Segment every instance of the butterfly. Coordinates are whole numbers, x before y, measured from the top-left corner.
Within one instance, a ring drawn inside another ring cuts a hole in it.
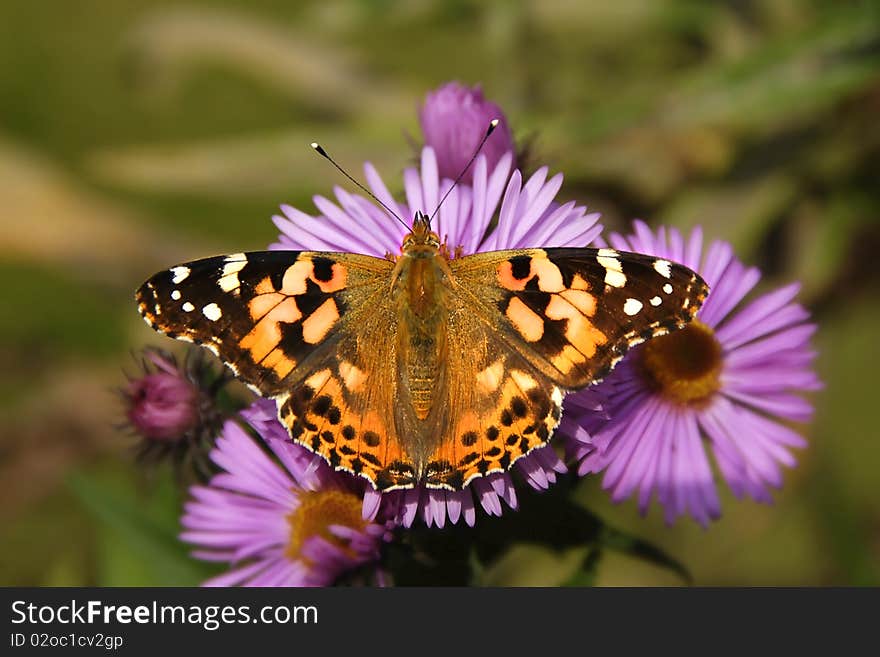
[[[692,270],[664,259],[606,248],[530,248],[485,252],[462,256],[450,253],[423,213],[417,213],[399,255],[382,258],[351,253],[279,251],[243,253],[204,259],[173,267],[148,279],[135,294],[140,313],[152,328],[176,339],[197,343],[217,354],[246,385],[277,403],[279,417],[293,440],[323,457],[333,468],[361,475],[380,491],[415,487],[460,490],[477,477],[508,470],[518,459],[547,444],[560,419],[564,394],[600,381],[633,345],[684,326],[693,318],[709,291],[704,281]]]

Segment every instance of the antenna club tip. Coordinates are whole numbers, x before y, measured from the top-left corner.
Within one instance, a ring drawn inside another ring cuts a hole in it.
[[[312,142],[310,145],[312,149],[318,150],[320,147],[320,145],[316,142]]]
[[[490,122],[490,127],[493,128],[497,127],[498,123],[499,125],[500,120],[496,118],[497,119],[492,119]]]

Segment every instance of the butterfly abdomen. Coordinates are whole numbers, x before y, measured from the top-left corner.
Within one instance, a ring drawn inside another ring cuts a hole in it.
[[[423,422],[428,419],[437,399],[438,383],[446,348],[446,326],[448,314],[444,272],[438,264],[439,257],[410,257],[405,255],[401,258],[399,284],[395,289],[395,303],[399,316],[398,352],[400,360],[398,368],[402,399],[410,405],[417,421]],[[416,433],[424,433],[425,427],[415,427]]]

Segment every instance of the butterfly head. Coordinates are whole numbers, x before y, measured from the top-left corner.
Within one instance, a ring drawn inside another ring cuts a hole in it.
[[[414,219],[411,232],[404,237],[401,249],[404,254],[413,257],[430,257],[436,255],[441,245],[441,241],[439,235],[431,229],[429,217],[421,212],[417,212]]]

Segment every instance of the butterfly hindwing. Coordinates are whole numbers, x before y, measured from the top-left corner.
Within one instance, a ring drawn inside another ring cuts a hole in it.
[[[498,339],[493,330],[479,322],[472,322],[467,330],[467,337],[456,331],[450,335],[450,348],[447,355],[449,377],[444,381],[445,393],[441,409],[449,409],[448,416],[440,424],[435,448],[427,458],[424,477],[427,487],[459,489],[477,477],[508,470],[518,459],[548,442],[560,419],[563,396],[562,390],[538,370],[523,356]]]

